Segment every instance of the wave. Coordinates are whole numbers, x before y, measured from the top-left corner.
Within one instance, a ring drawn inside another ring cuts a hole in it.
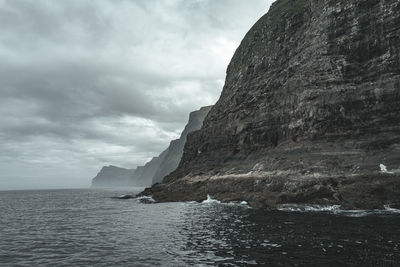
[[[210,195],[207,195],[207,199],[202,202],[203,203],[209,204],[212,203],[220,204],[221,202],[215,199],[212,199]]]
[[[139,197],[134,198],[138,201],[138,202],[146,204],[151,204],[157,202],[151,197],[153,196],[141,196]]]
[[[231,206],[232,205],[244,207],[250,207],[246,201],[236,201],[226,202],[222,202],[218,200],[214,199],[209,195],[207,195],[207,199],[201,202],[203,204],[216,204],[227,205]],[[195,203],[193,202],[186,202],[189,203]]]
[[[341,209],[341,205],[318,205],[296,204],[282,204],[277,206],[277,210],[287,212],[321,212],[334,214],[347,216],[354,217],[361,217],[371,215],[385,215],[400,214],[400,209],[391,208],[390,205],[386,205],[383,209],[364,210],[360,209],[361,210],[347,210]]]
[[[280,204],[282,205],[278,205],[277,209],[281,211],[286,211],[305,212],[323,212],[339,210],[340,209],[340,205],[311,205],[293,204]]]
[[[386,211],[394,213],[400,213],[400,209],[392,208],[391,209],[390,205],[386,205],[384,206],[385,210]]]

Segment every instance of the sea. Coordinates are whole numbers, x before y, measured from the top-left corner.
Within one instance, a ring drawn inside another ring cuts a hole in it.
[[[152,198],[128,199],[123,200],[115,197],[137,193],[141,189],[69,189],[65,190],[0,191],[0,266],[177,266],[400,266],[400,211],[389,207],[381,211],[371,210],[343,211],[337,206],[307,206],[285,205],[276,210],[255,209],[247,206],[245,202],[235,203],[220,203],[210,197],[202,203],[189,202],[181,203],[153,203]]]

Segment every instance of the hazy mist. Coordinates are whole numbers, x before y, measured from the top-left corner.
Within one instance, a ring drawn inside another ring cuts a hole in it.
[[[272,1],[260,0],[245,1],[241,0],[109,0],[83,1],[23,0],[0,0],[0,138],[0,189],[86,187],[102,166],[111,164],[131,168],[142,164],[166,148],[171,140],[178,137],[188,119],[189,112],[206,105],[214,104],[218,98],[223,86],[227,64],[246,32],[268,9]]]

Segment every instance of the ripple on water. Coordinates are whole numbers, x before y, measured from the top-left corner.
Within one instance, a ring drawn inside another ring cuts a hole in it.
[[[133,192],[102,190],[51,190],[47,191],[24,191],[0,192],[0,209],[2,213],[0,217],[0,265],[5,266],[170,266],[238,266],[259,265],[282,266],[295,265],[317,265],[322,266],[331,263],[356,266],[395,265],[400,262],[400,235],[398,211],[387,209],[390,213],[369,213],[370,216],[354,217],[348,216],[352,211],[341,211],[336,208],[299,207],[278,211],[268,211],[248,208],[244,203],[219,203],[211,198],[203,203],[168,203],[145,205],[139,199],[121,200],[109,198]]]

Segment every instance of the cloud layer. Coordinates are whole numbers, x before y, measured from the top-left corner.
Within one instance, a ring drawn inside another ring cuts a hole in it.
[[[0,23],[2,29],[0,43],[0,189],[32,187],[76,187],[87,186],[101,166],[111,164],[132,168],[143,163],[166,148],[169,142],[180,134],[187,120],[189,112],[217,101],[223,85],[227,64],[244,35],[257,19],[267,11],[271,1],[259,0],[246,1],[238,0],[98,0],[94,1],[84,0],[55,1],[51,0],[0,0]]]

